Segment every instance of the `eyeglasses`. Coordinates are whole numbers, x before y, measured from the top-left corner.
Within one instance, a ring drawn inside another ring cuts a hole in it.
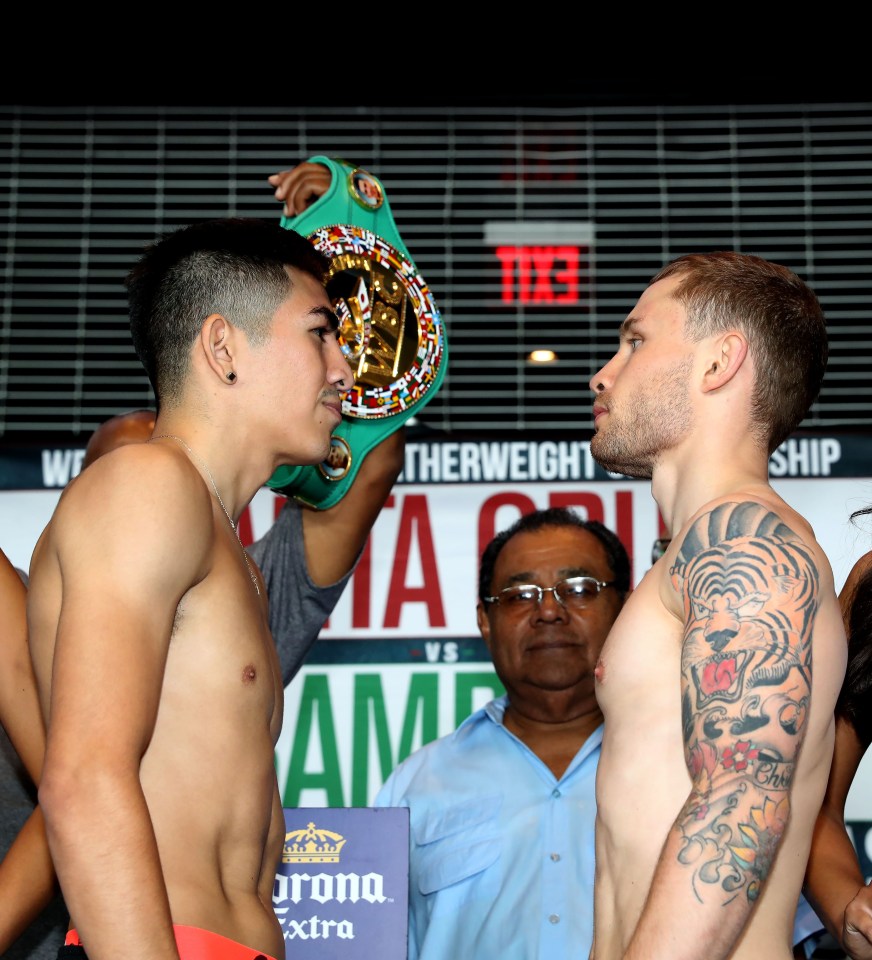
[[[541,603],[545,593],[551,592],[558,603],[565,607],[576,608],[584,607],[595,600],[604,587],[614,586],[614,582],[604,582],[588,576],[579,576],[564,579],[549,587],[543,587],[533,584],[512,585],[499,591],[497,595],[483,598],[484,603],[495,603],[519,609],[525,609]]]

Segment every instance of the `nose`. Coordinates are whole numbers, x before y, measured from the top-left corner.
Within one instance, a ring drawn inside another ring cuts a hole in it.
[[[598,394],[602,393],[606,390],[611,373],[611,368],[615,360],[617,355],[615,355],[589,379],[589,388],[594,394]]]
[[[535,605],[535,619],[549,621],[564,620],[568,615],[565,605],[558,599],[554,588],[543,588],[540,602]]]
[[[349,390],[354,384],[354,374],[342,350],[338,340],[336,340],[329,379],[330,383],[335,385],[341,390]]]

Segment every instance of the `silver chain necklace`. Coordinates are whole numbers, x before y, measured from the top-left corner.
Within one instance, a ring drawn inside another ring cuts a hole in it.
[[[260,595],[258,582],[250,563],[245,549],[241,541],[237,528],[221,497],[214,479],[208,466],[192,449],[182,438],[174,435],[161,435],[150,438],[149,442],[161,439],[173,439],[183,446],[193,459],[199,463],[205,471],[218,501],[240,545],[245,563],[251,580],[258,595]]]

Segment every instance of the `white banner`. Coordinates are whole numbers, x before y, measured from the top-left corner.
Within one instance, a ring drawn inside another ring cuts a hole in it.
[[[492,696],[498,684],[478,638],[475,616],[479,552],[493,535],[529,509],[566,504],[616,530],[633,557],[633,583],[637,583],[650,566],[652,542],[661,535],[658,512],[647,482],[623,480],[477,483],[399,483],[374,526],[365,555],[321,635],[317,648],[342,649],[346,659],[307,663],[286,691],[285,725],[275,755],[285,806],[366,806],[397,761],[424,742],[451,731],[466,714]],[[872,502],[872,477],[772,479],[775,490],[809,520],[832,565],[836,587],[840,589],[853,563],[872,546],[870,526],[851,524],[849,513]],[[0,525],[3,548],[16,566],[27,569],[34,544],[60,496],[56,490],[0,491]],[[264,488],[256,496],[239,524],[244,537],[259,538],[269,527],[285,499]],[[872,756],[862,764],[848,800],[847,817],[853,820],[872,820]],[[368,661],[348,645],[327,644],[325,640],[374,640]]]
[[[326,637],[467,637],[476,635],[475,612],[479,552],[493,535],[529,509],[568,504],[590,519],[599,519],[618,534],[632,555],[634,585],[650,566],[652,542],[661,535],[658,512],[647,481],[504,483],[430,483],[397,485],[373,528],[367,554],[321,636]],[[832,565],[837,590],[841,587],[854,561],[872,546],[872,527],[850,523],[850,512],[872,503],[872,478],[832,478],[772,480],[772,487],[810,522]],[[15,565],[27,571],[32,550],[60,495],[60,490],[0,491],[0,544]],[[263,536],[285,500],[263,487],[240,520],[240,532],[245,543]]]

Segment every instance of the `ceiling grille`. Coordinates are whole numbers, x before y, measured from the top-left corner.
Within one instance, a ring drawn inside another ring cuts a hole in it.
[[[436,298],[448,333],[450,360],[443,387],[418,419],[436,431],[504,434],[520,430],[584,433],[591,429],[588,378],[615,350],[618,326],[658,267],[685,252],[733,248],[789,265],[815,288],[828,318],[832,349],[822,394],[802,426],[813,430],[872,426],[869,348],[872,289],[872,102],[770,104],[424,107],[0,106],[0,296],[0,439],[6,442],[75,442],[119,410],[153,404],[153,396],[129,340],[123,277],[147,242],[175,226],[219,215],[280,217],[266,176],[318,153],[343,157],[373,171],[384,183],[401,235]],[[593,237],[580,262],[582,286],[574,302],[517,296],[506,298],[506,271],[488,237],[519,223],[573,236],[585,225]],[[555,366],[536,367],[525,360],[532,347],[551,347],[560,357]]]

